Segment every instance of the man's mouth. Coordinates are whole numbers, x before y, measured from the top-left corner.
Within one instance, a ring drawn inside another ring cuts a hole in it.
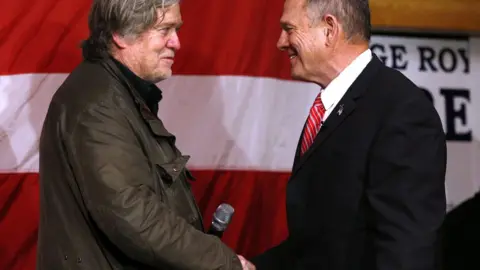
[[[173,64],[174,62],[174,57],[172,56],[167,56],[160,58],[164,61],[166,62],[164,63]]]
[[[298,53],[296,51],[292,50],[290,51],[289,52],[289,58],[292,59],[296,58],[298,55]]]

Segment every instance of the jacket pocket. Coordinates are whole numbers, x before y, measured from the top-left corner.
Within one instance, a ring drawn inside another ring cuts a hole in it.
[[[158,183],[156,188],[158,193],[162,194],[162,201],[169,207],[188,222],[192,224],[202,219],[194,197],[191,191],[187,178],[194,179],[190,172],[186,169],[186,164],[190,157],[188,156],[182,156],[168,163],[161,164],[155,163],[159,176]]]
[[[181,174],[186,170],[186,164],[187,162],[190,158],[190,156],[180,156],[180,157],[168,163],[161,163],[155,162],[156,167],[159,173],[160,179],[158,180],[162,181],[166,188],[170,187],[179,179]]]

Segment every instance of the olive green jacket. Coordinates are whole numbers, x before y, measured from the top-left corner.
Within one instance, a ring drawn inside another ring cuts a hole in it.
[[[55,94],[48,109],[40,140],[40,220],[37,265],[38,270],[77,269],[150,269],[233,270],[242,269],[239,259],[234,252],[215,237],[204,233],[201,216],[191,192],[189,181],[194,180],[186,167],[189,157],[181,154],[175,146],[175,137],[167,131],[162,123],[148,108],[143,100],[110,59],[94,62],[84,61],[70,74]]]

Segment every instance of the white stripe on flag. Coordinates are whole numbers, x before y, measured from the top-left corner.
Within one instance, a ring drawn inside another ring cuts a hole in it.
[[[189,166],[193,169],[214,169],[222,167],[228,169],[280,171],[290,171],[298,139],[312,103],[318,93],[318,87],[306,83],[254,77],[228,76],[175,76],[160,84],[164,93],[164,99],[160,104],[160,115],[169,130],[176,134],[182,152],[192,156]],[[51,96],[65,78],[67,74],[25,74],[21,75],[0,76],[0,172],[38,172],[38,137]],[[447,165],[447,186],[449,202],[455,205],[467,198],[474,192],[472,180],[473,167],[477,166],[475,162],[472,144],[457,142],[448,142],[449,161]]]
[[[176,135],[180,149],[184,153],[192,156],[189,166],[198,169],[211,169],[222,167],[229,169],[252,169],[282,171],[290,171],[296,146],[313,99],[318,93],[318,87],[312,84],[274,79],[242,76],[174,76],[158,85],[163,89],[164,98],[160,104],[159,115],[169,130]],[[26,74],[20,75],[0,76],[0,150],[0,172],[38,172],[38,139],[49,102],[54,92],[67,76],[66,74]]]

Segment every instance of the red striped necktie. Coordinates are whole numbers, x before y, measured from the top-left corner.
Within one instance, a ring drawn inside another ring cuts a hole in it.
[[[303,155],[313,143],[316,136],[319,131],[322,124],[323,117],[326,111],[321,99],[321,93],[319,93],[314,102],[310,110],[309,116],[306,124],[304,129],[302,141],[301,146],[301,154]]]

